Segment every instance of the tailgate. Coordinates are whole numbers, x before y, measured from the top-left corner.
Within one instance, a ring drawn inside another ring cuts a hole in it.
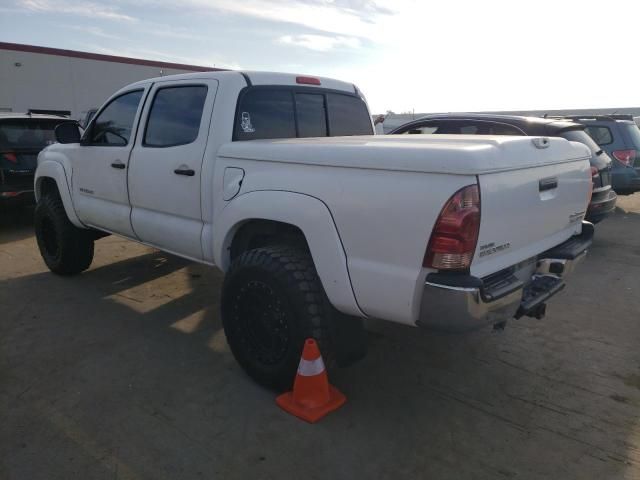
[[[524,261],[560,244],[581,230],[581,223],[588,205],[591,180],[589,161],[580,160],[517,170],[479,175],[481,202],[481,223],[478,241],[470,272],[475,276],[482,277]]]

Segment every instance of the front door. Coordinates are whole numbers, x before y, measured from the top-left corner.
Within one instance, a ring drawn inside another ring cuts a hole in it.
[[[127,174],[131,152],[136,134],[136,127],[145,93],[145,88],[138,88],[115,97],[100,111],[83,138],[81,145],[73,153],[73,168],[72,187],[74,191],[74,204],[79,218],[85,224],[130,237],[135,238],[130,219],[131,210],[127,187]]]
[[[132,210],[131,216],[133,228],[138,238],[145,242],[186,257],[201,260],[203,256],[201,239],[203,226],[201,202],[201,173],[213,105],[218,84],[215,79],[158,82],[154,84],[143,112],[141,126],[131,158],[129,172],[129,187]]]

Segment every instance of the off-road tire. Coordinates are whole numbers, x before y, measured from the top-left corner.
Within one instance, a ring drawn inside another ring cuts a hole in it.
[[[264,386],[278,390],[285,390],[291,387],[296,373],[305,339],[314,338],[319,344],[325,365],[330,368],[337,364],[331,325],[338,313],[329,302],[318,277],[310,255],[301,249],[289,246],[270,246],[246,251],[235,259],[225,277],[221,300],[222,319],[228,344],[237,361],[252,378]]]
[[[52,193],[48,193],[38,200],[35,211],[34,219],[36,238],[41,255],[47,266],[52,272],[61,275],[74,275],[86,270],[91,264],[94,253],[94,241],[90,231],[75,227],[68,218],[59,195]]]

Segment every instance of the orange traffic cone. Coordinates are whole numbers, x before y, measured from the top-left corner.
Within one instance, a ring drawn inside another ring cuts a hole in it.
[[[346,402],[346,397],[338,390],[329,383],[323,360],[316,341],[311,338],[305,341],[304,347],[293,387],[293,391],[282,394],[276,398],[276,403],[285,411],[310,423],[315,423],[329,413],[337,409]]]

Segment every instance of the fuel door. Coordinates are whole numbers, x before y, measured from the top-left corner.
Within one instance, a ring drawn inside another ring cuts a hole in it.
[[[224,172],[223,183],[223,198],[226,202],[233,198],[239,193],[245,173],[243,169],[239,168],[231,167],[227,167]]]

